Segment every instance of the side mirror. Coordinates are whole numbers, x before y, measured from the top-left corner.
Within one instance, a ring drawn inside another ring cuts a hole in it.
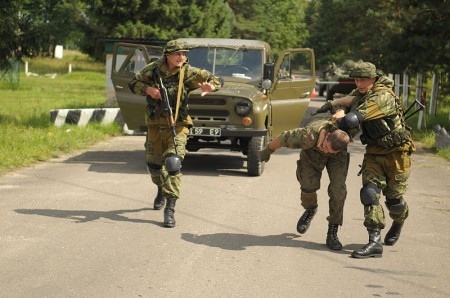
[[[269,80],[272,82],[273,82],[275,77],[274,72],[274,67],[275,67],[274,63],[266,63],[264,64],[263,73],[263,80]]]

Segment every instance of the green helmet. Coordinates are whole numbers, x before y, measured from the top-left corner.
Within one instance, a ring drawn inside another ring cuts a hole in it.
[[[186,43],[175,40],[172,40],[167,43],[164,49],[163,55],[164,53],[164,55],[182,51],[186,52],[190,51],[189,50],[186,44]]]
[[[350,73],[350,78],[374,78],[378,76],[376,66],[373,64],[369,62],[358,62],[360,63],[356,63],[353,69]]]

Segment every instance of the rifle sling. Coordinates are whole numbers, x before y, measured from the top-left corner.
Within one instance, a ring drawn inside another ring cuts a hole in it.
[[[184,68],[185,67],[181,66],[179,74],[179,80],[177,96],[176,108],[175,113],[175,117],[174,121],[176,122],[178,118],[179,107],[180,105],[180,100],[182,92],[182,89],[184,77]]]

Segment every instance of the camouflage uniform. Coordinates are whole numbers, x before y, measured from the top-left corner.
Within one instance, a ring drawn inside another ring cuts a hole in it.
[[[317,143],[320,132],[324,130],[328,132],[337,129],[335,123],[324,119],[314,119],[304,127],[294,129],[283,132],[279,137],[282,146],[294,149],[302,149],[300,153],[300,157],[297,163],[296,175],[300,184],[301,192],[301,204],[306,209],[314,209],[318,207],[317,198],[317,191],[320,187],[320,182],[323,170],[326,166],[330,181],[328,188],[329,202],[329,215],[327,218],[330,224],[342,225],[343,221],[343,213],[344,205],[347,193],[346,184],[346,179],[348,171],[349,159],[349,155],[346,149],[335,154],[324,153],[317,147]]]
[[[164,86],[167,88],[168,98],[175,117],[180,72],[179,68],[169,73],[165,55],[159,60],[149,64],[136,74],[135,78],[129,84],[131,91],[139,95],[147,95],[146,121],[148,128],[146,146],[146,159],[153,183],[162,188],[163,197],[176,199],[180,198],[181,178],[180,172],[169,175],[164,166],[164,162],[167,156],[175,154],[175,148],[173,143],[172,132],[162,109],[160,100],[155,100],[146,94],[147,87],[158,87],[154,73],[154,68],[159,68]],[[198,84],[204,82],[208,82],[214,85],[216,91],[222,87],[223,83],[222,77],[214,76],[210,71],[190,66],[187,62],[183,64],[184,74],[180,101],[177,120],[175,118],[176,131],[176,146],[180,159],[183,160],[186,152],[185,148],[190,127],[192,127],[192,120],[188,113],[188,94],[192,91],[199,88]],[[167,45],[163,54],[167,54],[180,51],[188,51],[184,44],[174,41],[170,41]]]
[[[360,78],[376,79],[367,94],[362,94],[356,89],[349,94],[355,96],[352,101],[350,110],[360,115],[363,120],[361,124],[362,129],[361,142],[366,145],[366,149],[361,170],[363,187],[360,192],[361,201],[364,206],[364,225],[369,233],[369,243],[360,249],[353,251],[352,256],[356,258],[381,257],[383,250],[381,239],[380,230],[386,228],[385,216],[383,208],[379,201],[382,193],[386,199],[385,204],[393,223],[385,238],[385,245],[394,245],[399,238],[403,223],[408,216],[409,208],[403,197],[406,191],[408,178],[411,170],[410,154],[416,150],[410,133],[406,126],[401,105],[399,99],[392,91],[393,81],[387,77],[371,63],[363,62],[356,65],[350,76],[355,79]]]
[[[410,134],[405,125],[403,117],[403,112],[399,100],[392,91],[393,81],[385,76],[381,76],[374,84],[372,88],[364,96],[356,90],[349,94],[357,97],[353,98],[351,110],[361,113],[364,118],[361,140],[366,146],[362,169],[362,185],[372,183],[378,187],[386,198],[386,202],[388,210],[393,206],[402,207],[402,213],[392,212],[388,213],[392,219],[398,221],[404,221],[408,215],[408,206],[403,197],[407,187],[407,182],[410,172],[410,154],[416,150]],[[368,228],[379,230],[385,227],[384,211],[380,203],[365,206],[365,218],[364,225]],[[372,125],[370,121],[378,121],[379,124]],[[387,127],[384,131],[376,127]],[[376,195],[380,200],[380,193]]]

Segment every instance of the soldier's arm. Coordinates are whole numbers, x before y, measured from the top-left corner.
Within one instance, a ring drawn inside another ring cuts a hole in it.
[[[155,87],[155,83],[153,79],[152,71],[153,67],[146,66],[145,68],[135,74],[135,77],[129,82],[128,86],[131,92],[135,93],[135,94],[144,96],[149,95],[153,95],[148,92],[148,87],[153,88]]]
[[[222,88],[224,82],[222,78],[213,74],[207,70],[198,68],[188,65],[186,68],[187,76],[187,80],[186,78],[185,84],[188,88],[193,89],[201,88],[203,92],[202,94],[206,92],[210,92],[217,91]]]
[[[281,148],[282,147],[283,147],[282,145],[279,137],[277,137],[271,141],[268,145],[268,148],[273,152]]]
[[[355,96],[345,96],[347,97],[343,97],[335,99],[331,102],[333,106],[334,107],[338,107],[339,105],[344,107],[349,108],[351,107],[351,104]]]
[[[317,110],[312,113],[312,115],[315,115],[321,113],[325,113],[329,111],[333,114],[334,113],[338,111],[343,110],[345,116],[345,111],[350,109],[351,105],[352,102],[355,97],[356,96],[347,96],[345,97],[336,99],[332,101],[328,101]]]
[[[294,149],[307,149],[312,147],[314,143],[308,136],[308,128],[298,128],[286,131],[285,131],[278,136],[270,142],[264,149],[259,151],[259,160],[267,162],[270,160],[270,155],[280,148],[282,147],[286,147]]]

